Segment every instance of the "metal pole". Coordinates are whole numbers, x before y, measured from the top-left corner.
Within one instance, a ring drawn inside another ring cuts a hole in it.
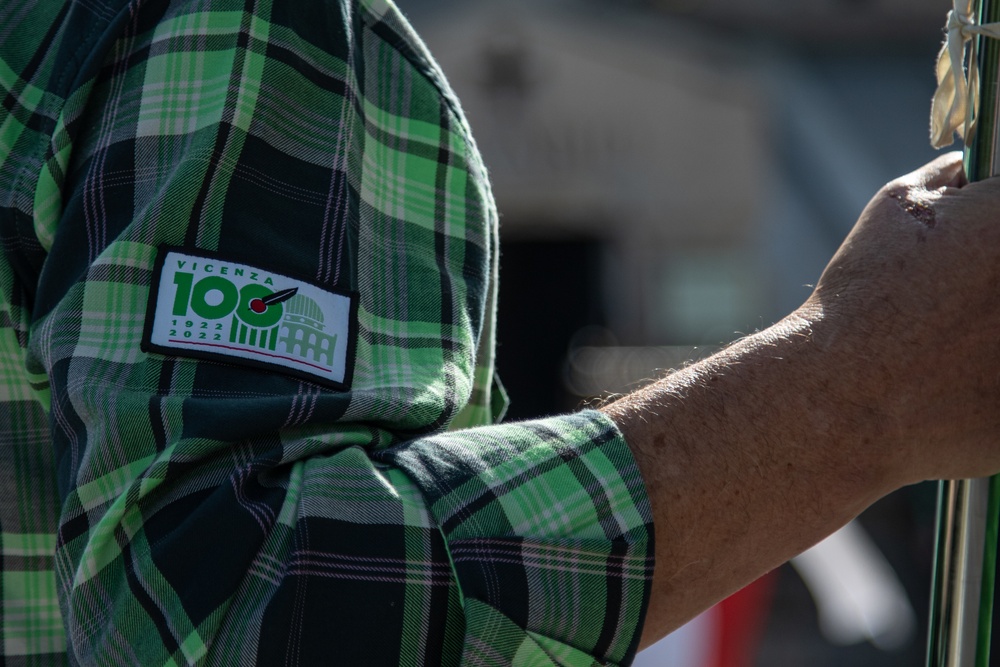
[[[939,488],[936,548],[931,603],[927,663],[928,667],[988,667],[989,662],[997,547],[998,510],[1000,506],[1000,475],[992,478],[942,481]],[[969,180],[974,181],[1000,174],[1000,133],[998,127],[1000,60],[1000,41],[983,37],[973,39],[972,58],[976,59],[980,75],[979,109],[974,135],[966,142],[965,167]],[[979,24],[1000,22],[1000,0],[982,0],[979,12]]]

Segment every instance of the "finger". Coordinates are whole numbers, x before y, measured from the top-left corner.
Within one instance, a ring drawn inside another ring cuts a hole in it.
[[[962,187],[966,182],[962,161],[962,152],[955,151],[940,156],[922,167],[898,179],[895,184],[913,187],[920,187],[931,190],[935,190],[944,187]]]
[[[995,192],[1000,189],[1000,175],[994,175],[969,184],[963,187],[963,189],[974,186],[974,189],[978,191],[989,192]]]

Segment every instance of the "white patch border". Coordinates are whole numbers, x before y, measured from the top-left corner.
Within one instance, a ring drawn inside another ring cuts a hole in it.
[[[143,333],[140,347],[143,352],[212,361],[219,361],[305,380],[338,390],[349,390],[352,382],[355,362],[358,327],[357,313],[359,298],[358,292],[334,289],[319,284],[315,281],[255,263],[251,264],[202,249],[163,244],[159,246],[152,273]],[[169,293],[162,289],[167,258],[173,255],[185,259],[210,260],[259,272],[297,284],[307,285],[325,295],[348,300],[346,329],[348,338],[344,360],[343,377],[339,379],[289,365],[292,361],[286,363],[267,361],[258,354],[249,352],[231,353],[210,351],[183,344],[171,344],[156,340],[158,328],[157,313],[161,293]]]

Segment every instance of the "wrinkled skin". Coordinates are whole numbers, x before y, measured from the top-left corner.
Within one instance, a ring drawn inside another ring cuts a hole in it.
[[[1000,178],[966,185],[958,153],[947,155],[886,185],[873,197],[805,303],[781,322],[603,408],[621,429],[636,456],[650,495],[657,538],[653,591],[642,643],[646,646],[722,598],[824,538],[888,492],[924,479],[984,476],[1000,471]]]
[[[800,312],[807,318],[821,313],[822,320],[814,325],[814,338],[852,370],[845,390],[867,400],[886,431],[882,437],[903,455],[897,463],[901,484],[925,479],[985,476],[1000,471],[1000,179],[965,185],[958,153],[951,153],[883,187],[870,203],[824,272],[814,292]]]

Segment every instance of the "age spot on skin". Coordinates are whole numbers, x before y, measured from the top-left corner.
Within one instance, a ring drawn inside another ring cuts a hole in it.
[[[936,224],[935,212],[930,206],[916,198],[913,192],[909,192],[905,195],[898,192],[891,192],[888,196],[894,200],[899,206],[916,220],[929,228],[934,228]]]

